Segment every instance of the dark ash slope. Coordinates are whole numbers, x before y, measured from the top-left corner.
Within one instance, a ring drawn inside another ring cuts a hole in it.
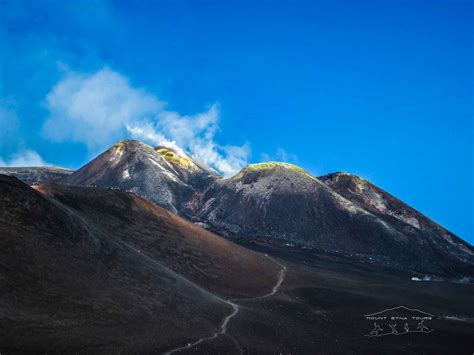
[[[440,249],[444,249],[453,256],[467,262],[471,262],[474,255],[474,249],[466,242],[402,201],[366,180],[354,175],[339,172],[322,176],[318,178],[339,194],[365,210],[369,211],[391,225],[401,232],[411,236],[415,239],[429,240],[433,243]]]
[[[257,295],[264,293],[277,276],[274,265],[265,258],[219,238],[146,201],[121,192],[83,188],[59,188],[40,186],[35,190],[16,179],[1,175],[0,180],[0,285],[0,348],[7,353],[31,351],[43,352],[64,350],[89,352],[150,351],[180,344],[191,334],[195,337],[205,336],[215,329],[221,321],[231,310],[228,304],[203,288],[243,295]]]
[[[415,230],[404,229],[353,203],[336,192],[319,180],[299,168],[289,164],[279,163],[262,163],[248,166],[234,177],[218,181],[202,195],[196,194],[194,200],[189,205],[188,213],[219,232],[254,239],[267,239],[289,244],[316,248],[324,251],[342,254],[374,261],[387,265],[427,272],[446,274],[473,274],[473,249],[462,245],[448,245]]]

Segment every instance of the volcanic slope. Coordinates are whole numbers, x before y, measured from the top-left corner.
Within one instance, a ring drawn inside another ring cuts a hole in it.
[[[61,181],[62,184],[81,186],[109,187],[130,191],[175,213],[180,213],[184,205],[196,191],[212,182],[217,177],[216,173],[195,161],[190,157],[182,153],[181,154],[169,148],[161,147],[154,148],[134,140],[126,140],[116,144],[71,175]]]
[[[197,194],[189,205],[189,214],[220,233],[252,239],[271,240],[292,245],[315,248],[322,251],[347,255],[353,257],[405,269],[444,274],[473,274],[473,248],[463,243],[441,243],[437,238],[433,238],[416,230],[401,229],[398,224],[391,223],[345,198],[321,181],[300,168],[290,164],[269,162],[247,166],[233,177],[217,181],[201,195]]]
[[[253,297],[266,293],[279,278],[279,267],[263,256],[247,250],[208,232],[155,205],[136,196],[116,191],[89,188],[38,186],[34,189],[14,178],[1,175],[0,181],[0,286],[3,291],[0,296],[0,349],[7,351],[60,351],[64,349],[79,351],[109,351],[122,350],[147,351],[177,346],[192,337],[204,337],[219,328],[220,322],[234,310],[225,299],[226,295]]]
[[[355,175],[338,172],[319,177],[319,179],[338,193],[358,206],[376,215],[402,232],[423,243],[424,240],[429,240],[439,248],[447,251],[453,256],[467,262],[473,258],[474,254],[472,247],[467,243],[426,216],[397,198],[370,182]]]
[[[0,174],[17,177],[20,180],[24,182],[29,185],[40,182],[49,183],[58,182],[73,173],[74,171],[58,167],[0,167]]]

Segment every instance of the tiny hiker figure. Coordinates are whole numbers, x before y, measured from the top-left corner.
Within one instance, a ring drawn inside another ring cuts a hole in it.
[[[428,332],[429,330],[429,328],[425,325],[423,324],[424,320],[422,320],[418,323],[417,330],[423,332]]]
[[[378,336],[380,331],[384,331],[383,330],[375,321],[374,323],[374,328],[371,332],[370,335],[373,336]]]
[[[396,329],[397,324],[389,324],[389,325],[392,330],[392,334],[398,334],[398,331]]]

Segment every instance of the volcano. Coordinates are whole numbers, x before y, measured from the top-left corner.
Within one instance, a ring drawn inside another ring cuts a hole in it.
[[[180,213],[186,203],[195,192],[208,184],[217,177],[216,173],[183,153],[179,154],[170,148],[160,147],[155,148],[133,140],[126,140],[116,144],[74,173],[62,180],[61,184],[80,186],[106,187],[119,189],[132,192],[165,208],[175,213]]]
[[[196,194],[188,213],[219,233],[254,240],[270,240],[291,246],[311,248],[333,253],[337,253],[405,269],[446,274],[467,273],[473,275],[473,248],[451,233],[436,225],[418,212],[397,200],[397,208],[379,210],[367,202],[373,191],[383,195],[384,201],[395,203],[395,199],[374,186],[367,184],[367,189],[354,196],[342,187],[331,184],[329,176],[318,179],[297,166],[284,163],[261,163],[247,166],[233,177],[216,181],[202,194]],[[414,226],[415,221],[424,227]]]
[[[317,177],[294,165],[274,162],[248,165],[233,177],[223,178],[179,149],[152,147],[136,141],[121,141],[77,171],[38,185],[40,177],[27,180],[31,187],[14,177],[0,175],[0,288],[0,352],[11,353],[184,353],[391,353],[406,350],[412,353],[460,353],[472,347],[473,297],[473,247],[422,214],[368,181],[349,174],[338,173]],[[407,325],[379,322],[374,325],[372,317],[391,309],[402,317],[410,316],[398,310],[414,309],[433,318],[421,325],[416,321]],[[402,333],[407,343],[393,342]],[[382,335],[386,341],[374,341]]]

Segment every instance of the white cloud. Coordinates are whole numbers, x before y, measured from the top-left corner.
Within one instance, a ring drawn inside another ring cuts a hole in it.
[[[160,110],[162,103],[152,96],[142,90],[132,88],[125,77],[109,69],[105,68],[91,75],[84,75],[69,71],[60,82],[56,84],[46,98],[46,103],[50,113],[50,118],[44,123],[43,131],[45,136],[54,141],[72,141],[85,143],[89,149],[94,150],[114,143],[117,138],[124,133],[124,124],[146,118]]]
[[[164,102],[142,89],[133,88],[124,76],[107,68],[105,68],[95,73],[85,74],[70,72],[54,86],[46,98],[46,103],[51,115],[43,127],[44,136],[54,141],[63,141],[68,140],[85,143],[91,151],[105,148],[126,136],[157,145],[161,145],[173,148],[183,155],[185,150],[205,164],[228,176],[238,171],[245,165],[250,154],[250,148],[248,144],[241,146],[221,146],[215,140],[215,136],[219,129],[219,105],[213,104],[207,111],[193,115],[182,115],[178,112],[166,110]]]
[[[5,161],[0,158],[0,166],[17,167],[41,166],[48,165],[36,151],[27,149],[28,150],[23,150],[13,155],[9,161]]]

